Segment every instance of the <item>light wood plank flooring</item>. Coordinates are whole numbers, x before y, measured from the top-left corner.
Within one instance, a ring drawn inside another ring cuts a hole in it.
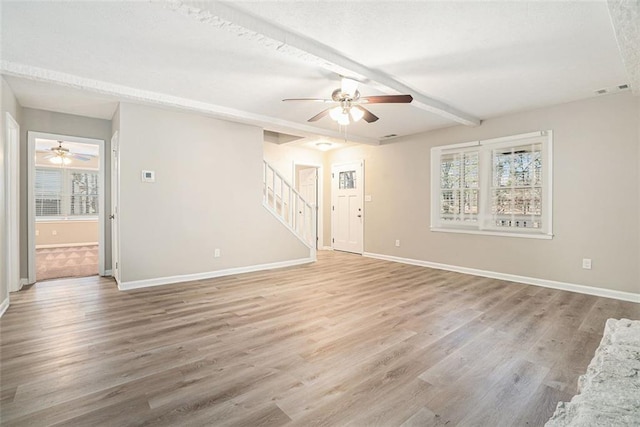
[[[46,282],[12,295],[12,305],[1,320],[1,424],[11,426],[70,425],[227,426],[297,425],[464,426],[542,426],[560,400],[569,400],[576,391],[577,377],[584,372],[600,340],[607,317],[640,319],[637,304],[371,259],[337,252],[320,252],[317,264],[120,293],[110,279],[88,278]]]

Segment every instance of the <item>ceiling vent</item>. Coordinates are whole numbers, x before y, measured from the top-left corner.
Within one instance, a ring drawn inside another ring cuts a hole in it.
[[[622,84],[607,88],[603,88],[595,91],[593,92],[597,95],[602,95],[606,94],[619,92],[629,90],[630,88],[628,84]]]
[[[391,138],[396,137],[399,135],[395,134],[389,134],[382,137],[383,138]]]

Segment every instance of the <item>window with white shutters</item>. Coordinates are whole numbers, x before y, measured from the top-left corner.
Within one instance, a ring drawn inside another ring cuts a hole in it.
[[[433,231],[445,231],[547,238],[552,237],[552,195],[552,131],[546,131],[501,138],[432,148],[432,202],[431,227]]]
[[[98,203],[99,192],[97,171],[59,168],[36,167],[35,182],[35,205],[36,217],[40,219],[53,219],[89,217],[97,217],[99,208]]]

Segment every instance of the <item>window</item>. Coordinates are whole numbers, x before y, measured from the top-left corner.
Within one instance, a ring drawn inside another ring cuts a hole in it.
[[[356,189],[356,170],[351,171],[343,171],[339,173],[339,189]]]
[[[36,218],[42,218],[94,217],[98,215],[98,175],[97,171],[56,168],[37,167],[35,178],[35,202]]]
[[[431,227],[433,231],[448,231],[528,237],[551,238],[552,234],[551,212],[552,166],[552,131],[545,131],[475,142],[432,148],[432,200]]]

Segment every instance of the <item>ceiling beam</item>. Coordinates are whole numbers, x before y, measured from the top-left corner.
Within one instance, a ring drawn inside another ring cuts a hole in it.
[[[308,137],[320,135],[340,139],[371,145],[379,145],[378,139],[350,135],[346,136],[339,132],[262,115],[255,114],[235,109],[195,100],[170,95],[87,78],[47,69],[1,60],[0,65],[0,74],[12,76],[34,81],[43,82],[93,93],[113,98],[119,101],[129,101],[146,105],[167,107],[201,113],[212,117],[256,126],[268,130],[296,135],[302,137]]]
[[[640,95],[640,1],[622,0],[610,0],[607,2],[612,25],[614,29],[617,42],[627,73],[629,80],[629,84],[634,95]]]
[[[239,37],[259,43],[268,48],[347,77],[367,83],[386,92],[390,89],[399,93],[410,93],[414,99],[412,105],[443,117],[465,125],[476,126],[482,123],[479,119],[424,94],[400,82],[382,71],[371,69],[345,56],[336,50],[312,39],[289,31],[259,17],[237,8],[225,2],[200,0],[150,0],[191,17],[198,21],[232,33]]]

